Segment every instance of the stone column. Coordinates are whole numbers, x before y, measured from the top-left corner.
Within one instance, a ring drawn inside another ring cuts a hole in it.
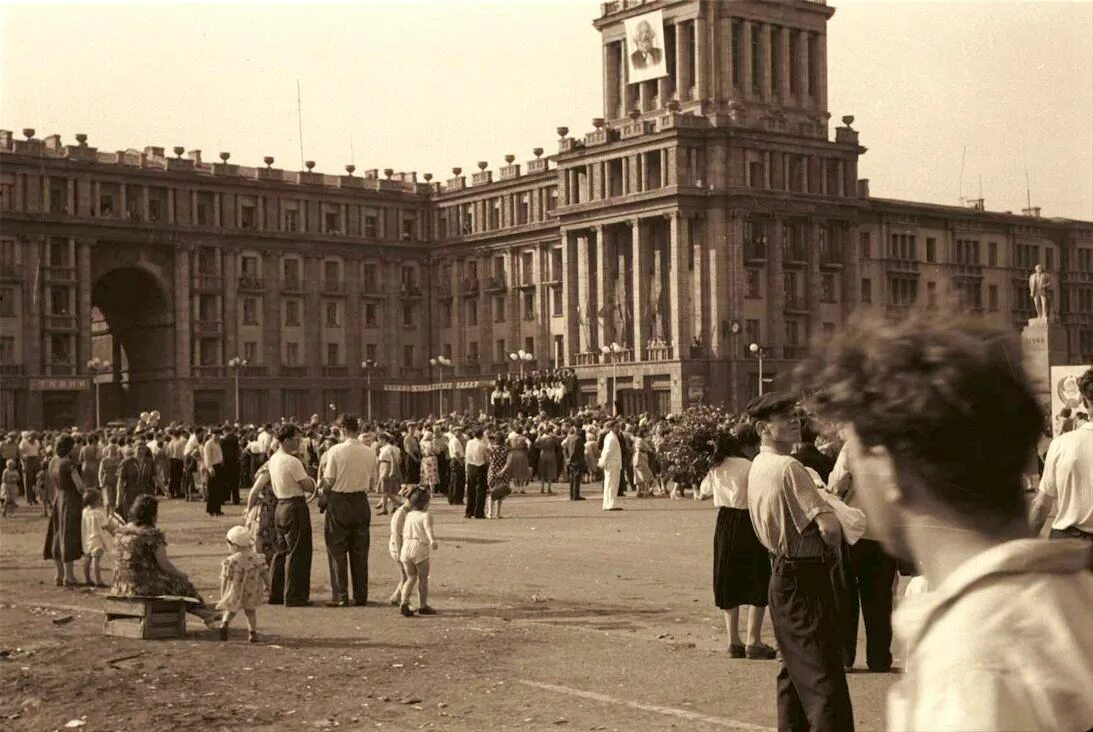
[[[576,278],[578,238],[574,232],[562,228],[561,234],[562,270],[562,298],[565,313],[564,350],[565,366],[573,365],[572,352],[579,339],[580,326],[578,312],[579,302]],[[549,298],[553,289],[548,287],[543,290],[543,300],[539,305],[541,311],[540,322],[546,322],[548,333],[551,316]],[[551,343],[547,343],[547,353],[553,347]],[[537,338],[536,349],[542,351],[539,343]]]
[[[119,199],[118,206],[116,210],[116,218],[126,218],[128,214],[127,197],[127,184],[121,182],[118,187],[119,189]]]
[[[647,266],[645,253],[646,243],[643,236],[641,219],[632,219],[630,223],[631,231],[631,273],[632,277],[631,296],[633,305],[631,314],[632,326],[632,346],[635,361],[645,360],[645,346],[647,339],[646,314],[646,300],[649,290],[648,283],[645,278]]]
[[[43,337],[41,330],[41,315],[44,309],[43,298],[42,275],[45,264],[45,237],[34,236],[26,239],[23,245],[24,296],[21,311],[26,315],[23,319],[23,351],[25,362],[25,371],[27,375],[38,375],[43,373],[41,354]]]
[[[239,250],[235,248],[230,248],[222,251],[221,258],[224,287],[222,297],[223,314],[222,319],[224,330],[222,360],[226,363],[230,358],[243,356],[242,347],[237,338],[239,317],[237,302],[239,259]]]
[[[191,259],[194,247],[184,244],[175,250],[174,267],[174,309],[175,331],[175,369],[177,378],[190,378],[192,374],[192,338],[191,334],[192,316],[192,292]]]
[[[799,30],[794,32],[797,39],[797,69],[798,73],[797,84],[798,93],[796,100],[800,107],[810,107],[809,100],[808,77],[808,67],[809,63],[808,54],[808,32]]]
[[[84,239],[76,240],[77,292],[76,312],[78,320],[78,340],[76,354],[76,366],[78,372],[83,370],[85,364],[91,357],[91,334],[90,329],[92,301],[91,250],[92,240]]]
[[[759,58],[761,66],[760,71],[760,96],[765,101],[771,101],[772,95],[771,62],[772,55],[771,32],[770,24],[759,24],[760,44]]]
[[[791,83],[790,72],[791,68],[790,59],[791,48],[790,37],[794,31],[787,27],[783,26],[779,35],[779,48],[773,50],[780,55],[780,71],[781,100],[784,104],[793,102],[795,98],[791,91]]]
[[[148,185],[141,186],[142,204],[141,214],[143,222],[148,222],[150,219],[150,189]]]
[[[818,65],[817,79],[819,88],[816,93],[817,105],[820,110],[827,111],[827,69],[826,38],[826,34],[818,34],[816,38],[816,58],[812,60]]]
[[[676,40],[675,51],[675,65],[676,77],[674,81],[676,96],[680,101],[688,99],[689,81],[686,71],[687,45],[687,27],[685,23],[678,21],[673,26]]]
[[[785,237],[784,227],[787,223],[784,219],[774,218],[767,225],[768,255],[767,306],[767,316],[764,329],[760,334],[762,344],[772,348],[772,358],[781,358],[783,354],[784,338],[784,313],[786,301],[784,269],[783,265]]]
[[[578,336],[576,350],[578,354],[585,353],[591,350],[591,329],[595,313],[590,295],[589,278],[589,232],[586,230],[577,235],[576,242],[576,297],[579,308]]]
[[[664,338],[674,345],[676,359],[682,359],[689,344],[687,329],[687,320],[684,316],[686,299],[684,289],[686,282],[685,262],[680,239],[680,211],[673,211],[668,222],[669,233],[668,244],[668,263],[669,311],[668,324]]]
[[[320,376],[323,360],[322,334],[324,321],[319,293],[321,270],[321,257],[313,255],[305,255],[302,262],[303,268],[302,279],[305,289],[303,312],[301,318],[304,334],[302,346],[302,363],[308,366],[310,377]]]
[[[707,66],[708,59],[707,40],[707,20],[701,16],[693,21],[695,43],[693,52],[695,75],[695,89],[696,99],[703,101],[709,97]]]
[[[704,242],[708,258],[708,286],[707,299],[709,303],[707,338],[710,356],[717,358],[726,358],[725,340],[726,334],[722,324],[732,318],[729,302],[730,287],[728,262],[729,251],[725,210],[719,207],[708,209],[705,219],[690,219],[692,238]]]
[[[637,83],[638,91],[638,109],[643,112],[648,111],[651,107],[648,92],[649,85],[645,82]]]
[[[698,336],[707,347],[710,343],[710,335],[707,325],[708,321],[709,301],[707,294],[707,279],[704,273],[708,271],[706,248],[704,242],[694,237],[691,218],[681,217],[677,222],[678,231],[682,245],[690,248],[694,263],[694,268],[691,284],[691,299],[692,307],[689,314],[691,325],[691,337]]]
[[[602,60],[604,73],[603,82],[604,117],[609,120],[614,119],[616,114],[617,102],[615,98],[618,88],[617,70],[615,67],[611,45],[605,42],[602,48]]]
[[[658,80],[658,97],[660,108],[666,107],[668,100],[670,100],[674,91],[673,84],[674,80],[670,75],[666,75]],[[667,46],[667,38],[670,34],[675,39],[677,26],[673,24],[663,29],[665,38],[665,49]],[[676,48],[678,48],[678,38],[676,41]]]
[[[744,20],[740,23],[741,39],[740,44],[741,52],[740,56],[741,64],[740,76],[742,97],[746,99],[752,98],[755,94],[755,90],[752,84],[752,59],[753,25],[749,20]]]
[[[609,247],[607,242],[608,234],[605,226],[601,225],[596,227],[596,258],[595,281],[596,301],[595,305],[598,331],[598,346],[608,345],[614,337],[613,314],[611,310],[613,302],[609,289],[611,280],[608,276]]]

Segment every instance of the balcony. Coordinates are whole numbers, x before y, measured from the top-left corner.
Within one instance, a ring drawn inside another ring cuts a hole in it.
[[[909,275],[920,275],[920,263],[915,260],[896,259],[890,257],[885,259],[885,266],[887,271],[894,273]]]
[[[21,271],[15,264],[0,264],[0,281],[11,280],[20,280],[24,277]]]
[[[264,366],[259,366],[247,365],[249,366],[244,366],[239,369],[239,376],[245,378],[258,378],[267,376],[268,369]]]
[[[348,376],[348,367],[343,365],[342,366],[334,365],[324,365],[322,368],[322,377],[330,377],[343,378]]]
[[[298,277],[286,277],[282,280],[281,287],[282,292],[289,293],[304,293],[305,289],[302,279]]]
[[[844,265],[842,251],[825,251],[821,252],[819,265],[821,270],[841,270]],[[916,261],[916,272],[918,263]]]
[[[0,364],[0,376],[12,377],[21,376],[23,373],[23,366],[20,364]]]
[[[380,285],[376,282],[371,282],[365,281],[362,286],[362,296],[368,298],[382,298],[384,294]]]
[[[251,274],[244,274],[238,278],[238,286],[240,291],[249,292],[260,292],[264,289],[262,280]]]
[[[507,283],[503,275],[501,276],[488,277],[486,284],[486,292],[503,292],[507,290]]]
[[[458,370],[462,375],[478,375],[480,372],[480,363],[476,360],[469,360],[465,363],[459,365]]]
[[[662,342],[651,342],[647,347],[647,361],[673,361],[674,351],[672,344]]]
[[[44,326],[46,330],[57,331],[77,331],[77,317],[68,315],[46,315],[44,318]]]
[[[194,277],[194,286],[197,291],[211,291],[218,292],[223,289],[224,279],[221,275],[199,274]]]
[[[523,320],[527,322],[532,322],[536,320],[536,313],[533,311],[529,311],[524,313]]]
[[[981,265],[967,264],[957,264],[954,274],[954,278],[973,279],[982,279],[983,275],[983,268]]]
[[[785,359],[794,360],[804,358],[808,351],[807,347],[798,345],[785,345],[783,348],[783,354]]]
[[[210,379],[215,378],[224,378],[225,368],[221,366],[203,365],[193,366],[193,375],[198,378],[206,378]]]
[[[402,282],[400,286],[400,297],[408,299],[415,299],[423,297],[423,292],[418,284],[414,282]]]
[[[479,281],[475,278],[468,278],[463,281],[462,286],[462,294],[465,296],[471,296],[479,294]]]
[[[420,378],[424,377],[424,368],[415,366],[402,366],[399,371],[399,375],[403,378]]]
[[[517,287],[521,289],[532,288],[536,286],[536,283],[531,275],[525,275],[520,281],[517,286]]]
[[[809,314],[810,312],[806,297],[791,297],[787,296],[784,305],[784,311],[792,313]]]
[[[807,253],[804,247],[799,246],[783,247],[783,267],[791,267],[802,268],[807,265]]]
[[[439,299],[448,299],[452,297],[452,289],[450,280],[446,279],[441,279],[435,286],[435,290]]]
[[[220,321],[206,320],[199,320],[194,323],[194,334],[200,336],[218,336],[222,334],[223,326]]]
[[[756,240],[754,241],[746,241],[744,244],[744,259],[746,264],[761,265],[767,261],[768,256],[766,243],[762,240]]]
[[[587,366],[598,365],[600,354],[596,352],[586,352],[574,354],[574,362],[576,366]]]
[[[77,372],[75,364],[69,362],[59,361],[55,361],[50,363],[46,364],[45,371],[47,376],[75,376]]]
[[[331,294],[340,295],[345,293],[346,289],[346,284],[344,281],[332,280],[323,280],[321,284],[321,289],[324,294]]]
[[[77,280],[77,275],[75,267],[66,267],[48,266],[43,268],[43,279],[46,284],[75,284]]]
[[[308,366],[281,366],[280,370],[280,374],[282,377],[295,378],[303,378],[308,376]]]

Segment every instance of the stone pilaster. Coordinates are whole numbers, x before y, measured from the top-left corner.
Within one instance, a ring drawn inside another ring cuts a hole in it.
[[[601,225],[596,228],[596,267],[595,271],[596,311],[597,324],[599,331],[598,346],[608,345],[615,338],[614,321],[613,278],[609,276],[609,264],[611,260],[612,252],[608,242],[609,234],[606,228]]]
[[[767,272],[768,270],[766,309],[766,322],[760,336],[763,345],[771,348],[772,357],[780,358],[783,354],[784,338],[784,324],[786,299],[784,269],[783,263],[786,219],[774,218],[767,223]]]
[[[689,346],[689,322],[685,315],[688,298],[686,289],[687,279],[687,272],[682,243],[680,239],[680,213],[673,210],[668,223],[668,282],[669,292],[668,297],[669,311],[668,326],[664,337],[674,345],[676,359],[683,359]]]
[[[644,360],[647,337],[647,299],[648,293],[646,245],[641,219],[634,219],[630,221],[631,233],[631,290],[632,308],[631,312],[632,330],[632,348],[635,361]]]
[[[590,290],[589,251],[590,239],[588,230],[579,233],[576,240],[576,278],[577,302],[579,310],[579,320],[584,322],[578,322],[578,336],[576,348],[577,353],[588,353],[592,347],[592,325],[596,316]],[[571,313],[568,317],[574,317]]]
[[[224,363],[234,357],[243,357],[243,349],[238,337],[238,325],[240,316],[237,296],[238,288],[239,250],[235,248],[226,248],[221,251],[221,263],[224,287],[222,293],[224,339],[222,349],[222,359]]]

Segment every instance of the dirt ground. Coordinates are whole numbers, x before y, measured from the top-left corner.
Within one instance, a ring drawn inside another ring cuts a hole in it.
[[[431,603],[439,615],[406,619],[385,602],[398,578],[387,552],[387,518],[373,515],[369,606],[331,610],[320,605],[329,598],[328,569],[322,542],[322,517],[313,510],[316,543],[312,574],[312,608],[263,607],[259,611],[260,644],[248,644],[241,617],[227,644],[192,619],[185,640],[143,641],[103,636],[102,592],[55,588],[52,564],[41,559],[45,519],[30,506],[0,525],[0,729],[183,730],[317,729],[464,730],[657,730],[772,729],[776,723],[775,682],[779,662],[728,659],[722,618],[712,602],[711,557],[715,511],[709,502],[626,498],[622,513],[600,512],[598,486],[590,486],[588,502],[570,503],[563,496],[517,495],[506,500],[504,520],[465,520],[461,508],[434,501],[439,547],[433,558]],[[161,504],[160,521],[172,560],[192,577],[205,598],[216,600],[224,533],[239,520],[230,505],[222,519],[205,517],[202,505],[174,500]],[[895,677],[858,672],[849,677],[858,730],[883,730],[885,692]],[[763,639],[774,642],[767,622]]]

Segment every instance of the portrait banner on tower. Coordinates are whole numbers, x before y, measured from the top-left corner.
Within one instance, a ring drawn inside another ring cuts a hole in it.
[[[663,12],[659,10],[630,18],[625,21],[626,43],[626,52],[628,68],[628,83],[637,83],[666,76],[668,72],[663,27]]]
[[[1050,366],[1051,397],[1051,410],[1053,430],[1053,435],[1057,437],[1063,419],[1062,412],[1064,408],[1069,408],[1071,415],[1083,410],[1083,406],[1081,392],[1078,386],[1078,379],[1091,367],[1086,365],[1071,365],[1067,366]]]

